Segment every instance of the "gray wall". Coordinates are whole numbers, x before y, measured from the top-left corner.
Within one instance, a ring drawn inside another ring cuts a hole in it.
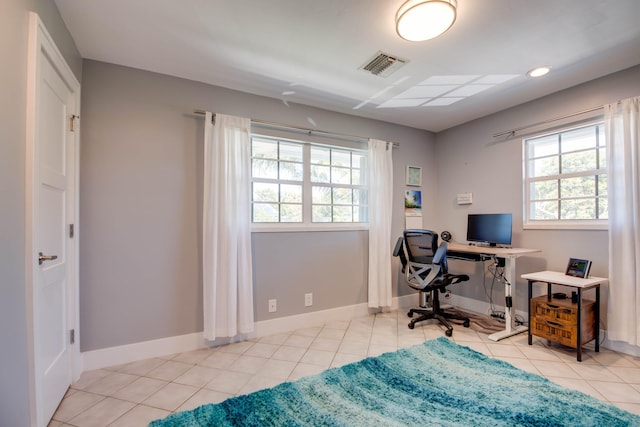
[[[434,135],[429,132],[283,102],[172,77],[94,61],[85,61],[82,94],[82,131],[80,209],[81,221],[80,298],[81,350],[85,351],[202,331],[202,282],[200,265],[203,149],[203,118],[192,113],[194,108],[305,127],[313,120],[321,130],[398,142],[401,148],[394,149],[395,198],[393,228],[395,237],[404,228],[403,203],[405,166],[409,164],[423,167],[425,198],[434,199],[437,191]],[[259,321],[366,302],[367,254],[367,231],[344,232],[253,233],[255,319]],[[424,215],[431,222],[437,217],[435,204],[428,203]],[[278,312],[267,313],[267,299],[278,299]],[[314,307],[304,307],[304,292],[314,294]],[[393,293],[398,293],[396,277]],[[399,293],[408,293],[403,285]]]
[[[39,15],[77,77],[81,78],[81,60],[75,45],[62,21],[53,1],[3,0],[0,4],[0,77],[0,127],[1,131],[0,152],[0,197],[2,204],[0,227],[0,343],[0,426],[30,426],[28,391],[26,305],[25,294],[25,223],[24,219],[25,191],[25,171],[26,85],[28,21],[28,11],[36,11]]]
[[[499,113],[482,118],[437,134],[436,138],[439,187],[438,198],[438,215],[440,228],[450,230],[456,240],[465,242],[466,232],[466,217],[468,213],[495,213],[508,212],[513,214],[513,246],[536,248],[542,251],[539,255],[522,257],[517,260],[517,275],[546,269],[564,271],[569,256],[593,260],[592,275],[608,277],[608,232],[601,230],[523,230],[522,136],[505,139],[493,139],[492,134],[578,112],[640,94],[640,66],[637,66],[539,99]],[[482,285],[481,264],[454,260],[449,268],[474,274],[469,284],[452,289],[457,294],[486,302]],[[518,280],[518,297],[514,303],[517,309],[526,310],[526,281]],[[456,194],[462,192],[473,192],[473,205],[456,205]],[[497,289],[495,302],[499,305],[504,305],[503,285],[499,285]],[[579,118],[592,117],[600,113],[579,116]],[[558,126],[557,122],[546,126]]]

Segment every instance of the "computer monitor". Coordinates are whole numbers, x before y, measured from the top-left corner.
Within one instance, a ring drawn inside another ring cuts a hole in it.
[[[504,245],[511,245],[512,235],[512,214],[469,214],[467,228],[467,241],[474,242],[484,243],[491,246]]]

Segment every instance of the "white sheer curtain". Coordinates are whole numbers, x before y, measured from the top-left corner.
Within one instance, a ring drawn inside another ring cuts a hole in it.
[[[640,165],[639,142],[640,138],[639,117],[640,96],[605,106],[605,127],[608,149],[608,195],[609,217],[609,291],[607,317],[608,339],[615,341],[620,341],[637,346],[640,342],[640,190]]]
[[[392,303],[391,244],[391,232],[393,181],[392,144],[382,141],[370,139],[368,145],[368,151],[369,165],[368,169],[369,197],[369,263],[368,274],[368,307],[373,308],[390,308]]]
[[[203,272],[204,338],[212,341],[219,337],[232,337],[240,333],[253,332],[254,322],[253,316],[252,267],[250,223],[251,161],[250,119],[217,114],[213,126],[211,113],[207,111],[205,120],[203,226]]]

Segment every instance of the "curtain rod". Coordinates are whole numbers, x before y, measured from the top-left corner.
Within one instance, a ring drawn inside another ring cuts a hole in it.
[[[537,126],[577,116],[591,112],[603,109],[605,106],[598,106],[578,112],[569,114],[564,116],[548,119],[543,121],[513,129],[506,131],[500,132],[493,135],[493,138],[495,138],[506,135],[515,136],[516,132],[517,132]]]
[[[315,134],[319,134],[328,137],[335,137],[341,139],[345,139],[368,141],[369,138],[345,134],[335,133],[321,130],[317,130],[283,124],[255,119],[251,119],[251,122],[258,124],[285,129],[289,129],[301,131],[308,133],[310,135]],[[194,113],[200,115],[205,115],[207,111],[199,110],[194,110]],[[393,147],[398,147],[401,145],[396,142],[391,142]],[[212,118],[215,119],[215,113],[212,113]]]

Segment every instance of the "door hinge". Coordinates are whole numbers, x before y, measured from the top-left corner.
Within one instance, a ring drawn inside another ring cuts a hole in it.
[[[81,117],[75,114],[70,116],[70,130],[71,132],[75,132],[75,119],[79,119]]]
[[[75,329],[71,329],[70,332],[70,343],[72,346],[75,342]]]
[[[69,224],[69,238],[74,238],[74,224]]]

